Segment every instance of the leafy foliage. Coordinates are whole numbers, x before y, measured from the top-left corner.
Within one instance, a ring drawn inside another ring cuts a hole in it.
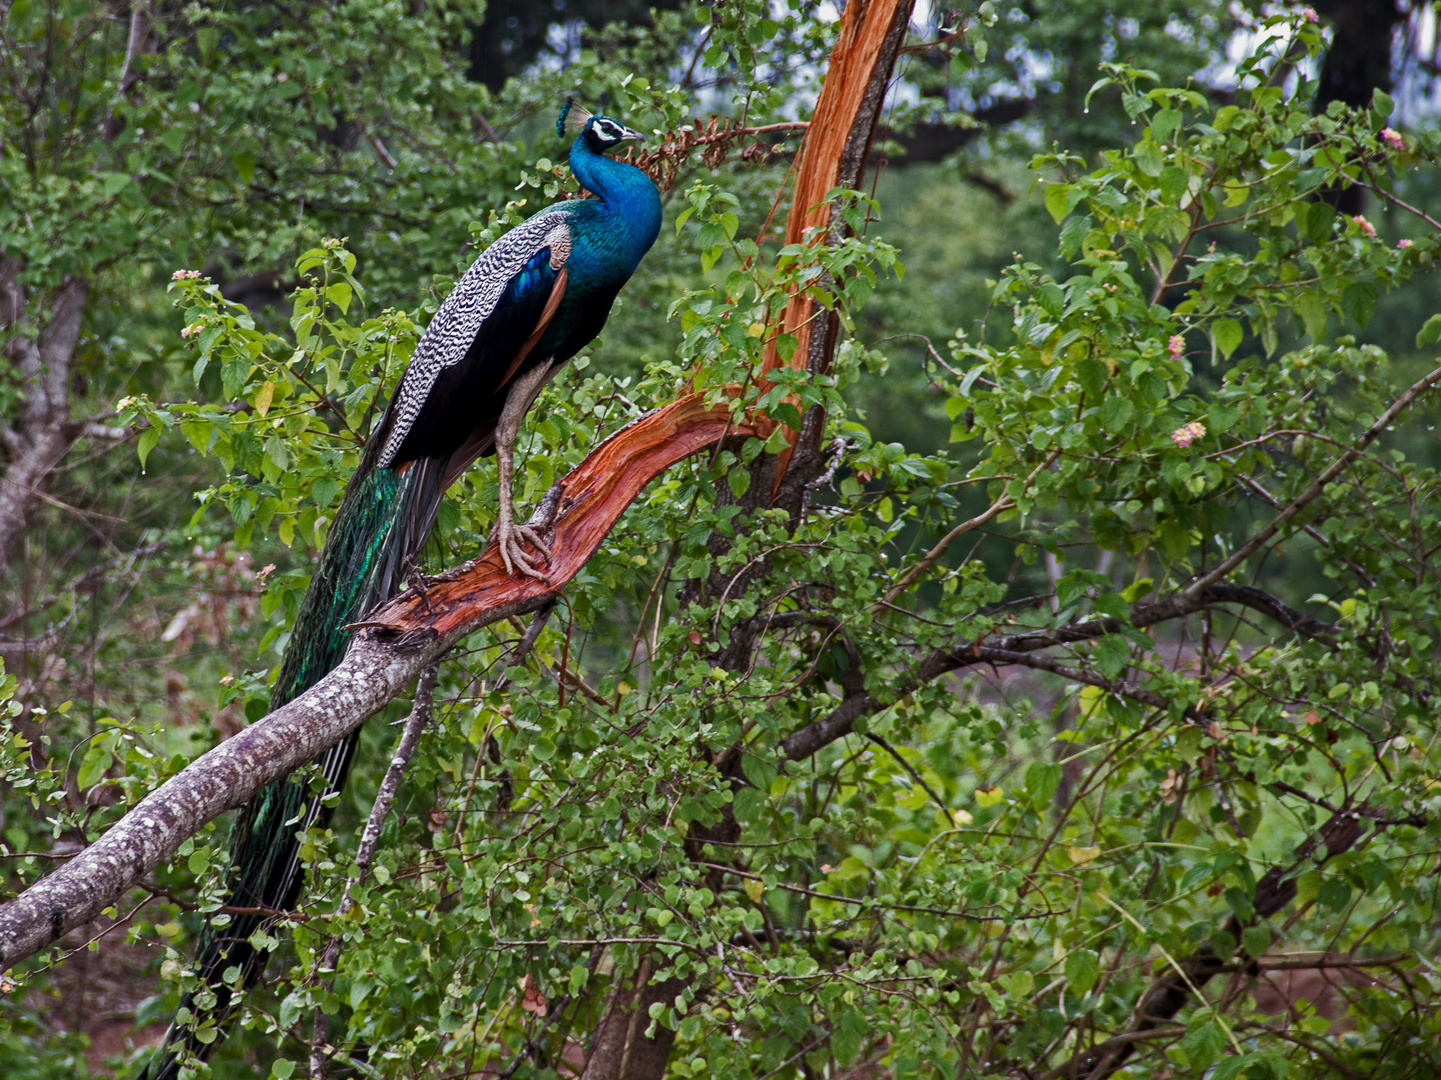
[[[1136,122],[1130,141],[1087,160],[1062,150],[1033,156],[1038,201],[1059,226],[1058,249],[1018,257],[990,283],[984,321],[954,336],[927,373],[952,426],[940,447],[881,441],[852,399],[895,368],[871,322],[876,307],[926,273],[891,243],[883,200],[832,191],[846,236],[781,247],[764,226],[781,172],[721,168],[688,177],[669,207],[673,227],[635,291],[652,302],[549,386],[521,437],[518,497],[530,504],[607,433],[688,385],[793,426],[823,411],[821,469],[798,512],[770,505],[771,470],[786,438],[738,439],[674,468],[628,510],[520,664],[511,662],[521,624],[478,636],[442,669],[441,697],[369,876],[337,910],[389,734],[375,722],[335,826],[308,836],[309,887],[302,916],[265,935],[274,977],[215,1062],[215,1075],[299,1074],[317,1009],[329,1018],[336,1059],[373,1075],[448,1075],[486,1068],[549,1077],[635,981],[659,986],[638,1023],[673,1042],[669,1075],[1062,1076],[1124,1045],[1132,1074],[1235,1076],[1425,1075],[1437,1066],[1436,884],[1438,762],[1433,653],[1437,630],[1434,416],[1436,318],[1415,327],[1417,353],[1387,351],[1362,336],[1388,291],[1417,289],[1441,242],[1431,218],[1400,248],[1366,218],[1339,218],[1322,196],[1350,182],[1404,213],[1410,170],[1436,168],[1435,131],[1388,139],[1389,102],[1313,116],[1307,84],[1270,85],[1277,57],[1323,45],[1311,23],[1278,17],[1226,105],[1122,62],[1109,63],[1091,94]],[[414,242],[355,231],[355,240],[304,241],[288,321],[247,310],[199,272],[171,281],[186,329],[163,393],[132,393],[118,406],[147,470],[189,455],[215,461],[193,517],[176,531],[286,562],[264,577],[243,655],[262,670],[224,678],[216,705],[264,714],[268,679],[362,437],[434,307],[385,308],[407,279],[385,256]],[[5,752],[8,871],[17,885],[42,873],[56,838],[90,836],[186,759],[149,723],[100,719],[83,747],[36,690],[17,697]],[[823,42],[799,12],[727,4],[709,13],[696,53],[751,97],[751,123],[773,121],[788,101],[767,64]],[[156,881],[156,900],[125,932],[162,952],[166,1000],[175,1001],[199,912],[215,912],[219,837],[208,830]],[[661,15],[651,38],[570,69],[648,124],[679,124],[687,96],[625,67],[648,47],[691,38]],[[786,360],[796,346],[773,329],[792,288],[840,313],[840,340],[828,371],[751,377],[769,347]],[[494,462],[481,463],[448,496],[431,557],[436,568],[474,553],[492,521]],[[477,148],[458,174],[552,198],[569,182],[552,164]],[[1264,1010],[1273,973],[1310,963],[1347,971],[1345,1024],[1316,997]],[[462,228],[483,246],[521,210],[434,217],[433,253]],[[17,992],[0,1052],[8,1066],[43,1038]],[[1142,1040],[1123,1038],[1170,978],[1181,999]],[[316,970],[332,934],[344,941],[333,984]],[[57,1037],[47,1060],[73,1060],[74,1047]],[[617,339],[631,369],[609,363]]]

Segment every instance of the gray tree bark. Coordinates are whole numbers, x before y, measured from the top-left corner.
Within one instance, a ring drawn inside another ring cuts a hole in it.
[[[14,424],[0,429],[9,459],[0,475],[0,574],[4,573],[27,526],[30,510],[54,470],[85,426],[72,422],[69,400],[71,366],[90,285],[85,279],[68,278],[52,299],[49,317],[34,339],[17,332],[4,347],[8,359],[20,374],[23,396]],[[17,330],[25,318],[26,298],[18,280],[20,266],[11,259],[0,263],[0,330]]]
[[[260,788],[279,779],[331,747],[400,692],[426,666],[467,635],[498,620],[555,605],[561,589],[586,565],[624,511],[649,481],[686,456],[710,446],[737,427],[728,412],[691,393],[617,431],[547,493],[527,525],[551,533],[551,581],[547,583],[507,574],[494,547],[474,561],[427,580],[424,589],[405,592],[368,615],[343,661],[310,690],[192,763],[148,796],[84,852],[0,908],[0,972],[46,947],[69,930],[93,920],[209,821],[248,802]]]
[[[447,636],[413,635],[397,642],[386,630],[363,629],[343,662],[312,689],[205,754],[146,797],[91,846],[0,909],[0,972],[39,951],[72,929],[95,919],[211,820],[248,802],[262,787],[284,777],[329,748],[398,695],[421,670],[438,659],[459,638],[487,624],[534,609],[552,600],[546,596],[496,607]]]

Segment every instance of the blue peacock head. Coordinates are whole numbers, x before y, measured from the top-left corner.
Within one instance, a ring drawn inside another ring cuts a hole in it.
[[[568,97],[560,112],[556,126],[557,135],[564,138],[567,132],[575,132],[594,153],[601,153],[614,148],[627,141],[645,142],[645,137],[614,119],[600,114],[593,114],[575,102],[573,98]]]

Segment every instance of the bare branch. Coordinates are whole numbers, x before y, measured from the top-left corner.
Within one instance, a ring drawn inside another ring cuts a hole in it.
[[[933,651],[920,662],[914,676],[897,682],[892,699],[883,703],[865,692],[848,695],[830,714],[793,732],[782,741],[778,753],[787,760],[801,760],[850,733],[856,718],[871,714],[912,693],[921,686],[957,669],[982,664],[1020,664],[1049,671],[1071,680],[1096,686],[1156,707],[1164,707],[1167,702],[1143,688],[1119,685],[1059,661],[1027,655],[1057,645],[1093,640],[1119,631],[1127,624],[1117,617],[1089,619],[1052,630],[1002,636],[990,643],[976,642]],[[1182,593],[1160,603],[1133,606],[1129,625],[1141,628],[1224,604],[1237,604],[1263,612],[1300,636],[1325,641],[1336,633],[1335,627],[1290,608],[1272,595],[1254,586],[1212,585],[1195,597]]]

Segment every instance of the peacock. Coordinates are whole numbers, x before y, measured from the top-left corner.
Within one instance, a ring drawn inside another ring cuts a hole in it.
[[[577,181],[595,197],[551,205],[502,235],[474,262],[432,318],[361,456],[298,614],[270,699],[276,709],[314,685],[344,657],[349,626],[398,591],[428,537],[445,491],[480,455],[497,454],[500,505],[489,543],[497,548],[508,572],[543,578],[548,549],[536,530],[516,524],[512,496],[514,442],[524,415],[548,380],[603,329],[616,296],[657,238],[662,217],[659,191],[642,169],[606,156],[608,150],[643,137],[611,117],[592,114],[568,99],[556,123],[557,136],[575,132],[568,163]],[[344,784],[359,734],[354,733],[319,759],[323,790],[285,779],[263,790],[240,812],[230,836],[229,908],[260,909],[206,925],[195,969],[200,989],[185,997],[165,1041],[147,1071],[152,1080],[172,1080],[179,1075],[181,1047],[205,1058],[244,990],[260,974],[266,956],[249,939],[271,919],[265,912],[294,910],[303,881],[297,836],[326,818],[321,799]]]

